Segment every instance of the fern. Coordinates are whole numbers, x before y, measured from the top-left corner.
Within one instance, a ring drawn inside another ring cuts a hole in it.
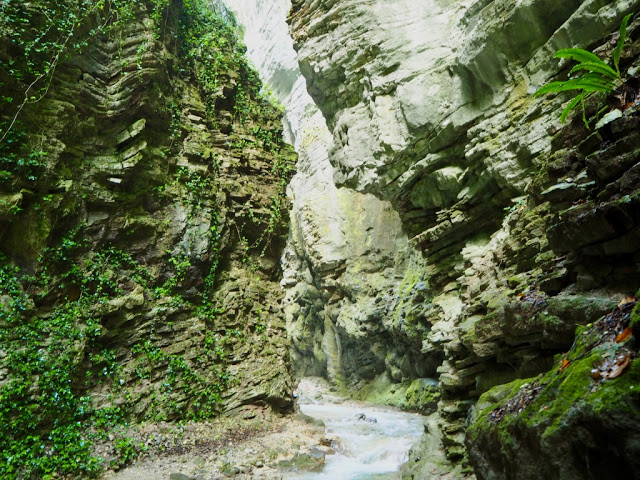
[[[582,105],[583,113],[583,121],[588,129],[590,124],[586,117],[584,100],[595,94],[606,96],[612,93],[621,83],[621,75],[619,67],[620,58],[627,35],[627,25],[633,14],[628,14],[622,21],[620,28],[620,37],[612,55],[613,67],[591,52],[578,48],[561,49],[555,53],[554,58],[566,58],[579,63],[570,70],[568,80],[552,82],[540,88],[534,93],[535,97],[550,93],[555,94],[567,91],[578,91],[576,95],[564,108],[559,119],[564,123],[569,115],[578,105]]]
[[[620,37],[612,56],[615,68],[619,77],[620,75],[619,66],[619,62],[623,46],[626,39],[627,33],[627,26],[632,14],[628,14],[630,15],[625,16],[621,24],[620,31]]]

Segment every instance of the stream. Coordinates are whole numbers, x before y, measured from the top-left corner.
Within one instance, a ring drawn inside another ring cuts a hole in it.
[[[306,415],[324,422],[326,427],[326,437],[332,440],[332,446],[336,453],[327,455],[322,472],[299,474],[293,478],[304,480],[338,479],[343,480],[401,479],[400,467],[408,460],[409,449],[424,434],[424,419],[421,415],[404,412],[390,408],[369,405],[363,403],[322,396],[318,399],[314,399],[302,392],[299,402],[300,410]]]

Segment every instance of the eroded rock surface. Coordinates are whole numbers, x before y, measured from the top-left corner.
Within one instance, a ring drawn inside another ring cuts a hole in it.
[[[377,390],[387,390],[396,382],[405,382],[402,391],[386,401],[427,411],[434,409],[437,399],[434,386],[435,367],[440,363],[441,352],[421,352],[421,341],[416,334],[404,332],[394,319],[397,311],[417,307],[406,299],[417,283],[421,291],[427,287],[421,281],[421,258],[410,246],[399,218],[389,202],[347,187],[335,187],[333,165],[328,161],[333,142],[324,117],[308,94],[304,78],[300,73],[285,19],[291,5],[288,1],[256,1],[229,4],[243,26],[249,54],[266,82],[286,108],[284,123],[291,142],[299,153],[297,172],[290,185],[293,206],[289,242],[284,256],[287,324],[295,369],[299,375],[325,375],[341,385],[352,386],[370,382],[378,377]],[[384,392],[370,392],[379,397]],[[404,371],[400,363],[410,370]]]
[[[117,41],[106,36],[60,65],[46,97],[24,111],[33,158],[45,160],[37,182],[26,175],[0,186],[0,249],[4,252],[2,310],[37,329],[40,349],[50,326],[65,321],[73,348],[63,360],[72,366],[74,399],[86,391],[96,407],[131,406],[133,418],[169,419],[243,409],[250,402],[286,409],[292,404],[289,350],[298,373],[321,375],[370,399],[436,413],[429,425],[441,431],[415,448],[406,478],[428,478],[442,459],[428,455],[439,437],[452,463],[437,474],[462,477],[470,473],[466,455],[480,478],[573,475],[583,467],[562,444],[562,436],[571,435],[572,451],[620,462],[619,475],[636,473],[631,443],[595,452],[591,446],[602,427],[591,414],[597,399],[620,398],[604,415],[638,424],[635,390],[617,396],[617,388],[633,387],[637,366],[631,353],[624,371],[593,393],[590,378],[574,377],[584,396],[569,413],[563,408],[506,418],[495,439],[487,416],[537,390],[536,374],[564,372],[539,398],[563,393],[565,379],[587,372],[586,362],[557,366],[554,356],[572,348],[576,326],[594,323],[640,286],[637,80],[640,30],[634,22],[621,64],[630,96],[624,104],[613,96],[607,100],[610,113],[596,130],[586,130],[578,113],[563,129],[557,116],[566,97],[534,99],[531,95],[540,85],[570,69],[551,58],[558,48],[578,46],[594,49],[603,58],[610,56],[622,16],[640,7],[640,1],[471,0],[410,2],[406,0],[254,0],[233,6],[245,27],[249,52],[280,101],[286,104],[285,133],[300,154],[299,170],[291,185],[291,227],[286,245],[281,221],[287,218],[283,190],[295,155],[280,140],[279,113],[258,98],[256,76],[248,69],[223,67],[212,82],[200,74],[218,57],[208,57],[191,69],[183,69],[171,35],[157,32],[151,2],[140,2],[131,21],[119,27]],[[5,327],[13,347],[0,350],[4,362],[0,380],[9,385],[22,331],[14,319]],[[561,456],[537,471],[530,463],[558,451]],[[278,262],[284,251],[285,276],[280,278]],[[76,318],[93,333],[75,331]],[[539,439],[543,450],[532,448],[529,438]],[[167,17],[166,28],[176,28],[175,17]],[[587,116],[595,113],[598,105],[587,103]],[[545,407],[532,399],[527,408]],[[605,428],[608,439],[618,430]]]
[[[214,39],[226,38],[225,50],[217,50],[211,39],[209,55],[220,55],[226,63],[211,69],[210,60],[188,51],[180,32],[194,20],[193,12],[185,13],[181,2],[170,2],[158,12],[155,2],[132,2],[130,16],[61,60],[43,99],[22,109],[14,129],[25,132],[18,142],[2,143],[3,180],[0,184],[1,338],[3,403],[4,416],[3,468],[17,460],[20,470],[49,451],[42,450],[22,460],[10,449],[43,436],[43,446],[57,440],[47,429],[67,427],[65,421],[87,422],[92,411],[110,426],[113,421],[207,418],[222,412],[233,413],[253,404],[285,411],[293,406],[293,387],[282,300],[280,257],[286,240],[288,207],[285,192],[297,155],[281,139],[280,113],[258,94],[260,86],[256,73],[248,67],[223,15],[209,25]],[[86,19],[76,37],[117,19],[111,5]],[[9,161],[34,150],[43,160],[30,177]],[[3,70],[3,94],[21,98],[20,85]],[[78,438],[65,436],[65,445],[83,445],[91,423],[82,423]],[[39,401],[41,388],[44,405],[32,419],[15,420],[20,411],[31,411]],[[37,5],[28,4],[33,29],[43,19]],[[11,54],[8,29],[0,35],[2,55]],[[15,111],[7,106],[0,115],[3,132]],[[25,381],[36,397],[21,393]]]
[[[385,354],[409,361],[386,362],[387,376],[395,381],[413,380],[426,360],[436,360],[441,399],[438,405],[450,460],[464,458],[464,418],[479,395],[497,385],[545,371],[553,364],[553,355],[572,346],[575,325],[593,322],[616,305],[622,296],[635,293],[638,286],[638,248],[633,244],[638,226],[636,201],[638,185],[634,172],[637,159],[633,109],[591,135],[577,117],[562,131],[558,116],[565,98],[535,99],[530,95],[562,68],[561,76],[569,69],[552,59],[556,49],[576,46],[593,49],[603,58],[610,56],[622,16],[640,7],[635,1],[598,2],[500,1],[438,2],[296,0],[290,12],[289,23],[308,91],[326,118],[334,143],[329,155],[336,184],[388,200],[399,215],[411,249],[420,252],[422,259],[409,264],[390,301],[395,307],[381,313],[379,323],[390,326],[391,339],[404,339]],[[636,71],[637,33],[632,33],[622,60],[623,73]],[[363,313],[361,325],[366,328],[371,309]],[[611,110],[621,103],[610,97]],[[364,283],[375,284],[375,276],[365,278]],[[428,474],[414,471],[415,479]],[[417,277],[411,265],[419,265]],[[596,105],[586,106],[592,114]]]

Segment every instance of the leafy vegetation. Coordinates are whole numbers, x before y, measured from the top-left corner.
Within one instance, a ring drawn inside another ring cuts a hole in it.
[[[285,189],[293,170],[291,154],[276,155],[283,148],[277,111],[270,104],[256,73],[243,56],[244,47],[235,34],[235,22],[217,3],[200,0],[79,0],[23,2],[8,0],[0,3],[0,44],[9,45],[0,54],[0,190],[27,196],[25,202],[7,205],[15,225],[31,224],[31,217],[43,219],[55,208],[56,214],[35,254],[42,253],[29,269],[18,268],[8,255],[0,259],[0,478],[93,478],[107,462],[94,456],[93,443],[116,429],[111,466],[126,465],[145,449],[125,434],[124,427],[132,418],[154,420],[202,420],[219,414],[222,394],[234,381],[224,369],[232,348],[244,342],[251,327],[214,329],[216,317],[224,312],[214,302],[226,206],[215,204],[221,196],[220,160],[215,154],[202,155],[202,167],[210,158],[211,164],[200,170],[175,166],[175,159],[165,161],[150,188],[163,206],[176,202],[185,212],[188,227],[206,219],[209,229],[188,228],[188,234],[176,244],[159,248],[163,269],[159,273],[122,250],[122,239],[112,244],[93,235],[90,225],[81,224],[69,231],[77,208],[90,202],[91,192],[77,185],[73,169],[84,167],[78,159],[60,162],[55,151],[48,152],[44,127],[33,124],[34,113],[54,95],[54,75],[65,61],[80,53],[98,37],[119,43],[129,22],[142,12],[154,19],[153,33],[137,47],[136,60],[126,68],[144,68],[144,59],[153,42],[161,42],[175,74],[196,85],[205,102],[207,127],[214,132],[221,120],[216,101],[223,101],[231,119],[228,148],[234,160],[244,153],[234,150],[234,143],[244,142],[242,148],[261,148],[274,163],[260,169],[277,184],[271,195],[262,193],[250,199],[256,214],[238,221],[239,229],[248,228],[260,241],[247,245],[247,255],[263,255],[273,237],[282,234],[281,221],[286,214]],[[169,85],[160,92],[154,108],[168,128],[167,142],[160,145],[158,157],[165,159],[180,148],[187,134],[184,105]],[[116,322],[128,320],[124,301],[154,302],[159,316],[168,320],[160,326],[154,317],[144,335],[127,348],[115,347],[112,339],[128,330]],[[198,315],[204,322],[201,343],[194,342],[189,353],[173,353],[161,339],[175,320]],[[133,209],[124,211],[124,233],[136,241],[137,227],[154,228],[156,219],[142,224]],[[201,261],[189,251],[205,235],[208,259]],[[255,334],[268,335],[267,318],[256,319]],[[203,283],[194,282],[190,274],[195,270],[209,272]],[[117,200],[137,199],[135,194],[112,189]],[[145,394],[145,412],[134,409]]]
[[[0,391],[0,474],[4,478],[48,478],[56,472],[82,472],[89,477],[100,470],[100,460],[92,456],[92,444],[89,429],[92,423],[93,406],[89,397],[81,394],[77,367],[85,349],[90,349],[101,335],[100,321],[93,313],[93,306],[105,302],[120,290],[108,272],[119,263],[114,250],[101,252],[87,259],[82,267],[70,261],[71,252],[81,245],[68,237],[59,248],[50,251],[52,261],[59,260],[71,268],[61,274],[62,281],[55,284],[46,267],[38,277],[21,278],[18,268],[11,266],[5,257],[0,257],[0,294],[4,300],[0,312],[0,341],[6,354],[1,363],[10,377]],[[39,290],[38,297],[43,298],[54,292],[65,292],[68,299],[46,316],[32,315],[33,302],[21,287],[24,282]],[[126,254],[120,253],[120,258],[128,260]],[[110,378],[106,374],[102,380]]]
[[[115,351],[99,347],[103,333],[99,306],[124,294],[123,283],[131,279],[147,287],[149,280],[148,273],[125,253],[112,247],[77,258],[86,248],[86,241],[73,232],[58,247],[47,249],[40,263],[44,267],[36,276],[26,277],[4,257],[0,257],[0,339],[5,354],[0,363],[10,378],[0,389],[0,474],[4,478],[47,478],[55,473],[71,473],[91,477],[102,469],[102,460],[93,456],[93,440],[105,435],[127,419],[136,399],[128,385],[150,378],[154,369],[164,372],[160,390],[152,399],[153,420],[165,420],[170,416],[190,420],[209,418],[219,413],[220,395],[232,381],[228,374],[215,365],[225,354],[219,340],[212,336],[196,360],[200,364],[212,365],[206,378],[182,355],[167,353],[148,340],[135,345],[130,351],[138,358],[130,370],[118,368]],[[126,437],[119,437],[115,444],[116,458],[114,465],[128,464],[142,450]],[[96,407],[84,390],[101,384],[105,385],[113,403],[119,397],[119,407]],[[25,293],[25,284],[36,293],[35,301],[63,295],[65,299],[51,313],[35,315],[33,295]],[[179,389],[191,401],[187,404],[178,402],[172,392]],[[177,269],[185,260],[176,259]]]
[[[25,130],[14,126],[14,129],[6,133],[4,141],[0,143],[0,183],[5,183],[14,181],[18,178],[26,179],[30,183],[34,182],[38,177],[45,166],[44,160],[48,153],[37,147],[31,147],[25,142],[27,134]]]
[[[567,91],[578,91],[579,93],[566,105],[561,114],[561,121],[564,122],[568,116],[578,105],[582,106],[584,124],[589,129],[590,122],[586,117],[585,100],[594,95],[605,97],[609,95],[622,84],[619,63],[622,51],[627,35],[627,26],[632,14],[628,14],[622,21],[619,32],[620,36],[611,58],[612,66],[603,61],[596,55],[583,49],[578,48],[562,49],[556,52],[555,58],[567,58],[579,63],[569,71],[570,78],[565,81],[558,81],[547,84],[536,91],[533,96],[539,96],[550,93],[556,94]],[[596,114],[596,118],[601,112],[600,109]]]
[[[168,354],[148,341],[135,345],[131,352],[139,356],[135,374],[141,379],[149,379],[153,370],[162,368],[163,381],[160,387],[160,395],[152,399],[154,406],[149,410],[157,412],[153,420],[168,420],[163,414],[163,406],[177,417],[187,420],[200,420],[210,418],[218,414],[221,401],[221,394],[232,380],[227,372],[219,372],[213,363],[224,356],[223,350],[216,347],[216,339],[208,343],[202,355],[198,357],[198,361],[212,364],[210,373],[217,379],[213,382],[210,377],[204,378],[183,355],[173,354]],[[177,388],[191,398],[190,402],[195,408],[186,409],[184,404],[178,403],[171,395]]]

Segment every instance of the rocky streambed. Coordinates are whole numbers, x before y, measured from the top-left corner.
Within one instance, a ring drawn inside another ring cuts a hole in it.
[[[134,435],[137,442],[146,444],[146,453],[132,466],[107,472],[103,480],[141,480],[146,479],[191,480],[206,480],[223,478],[281,480],[315,480],[340,478],[341,480],[400,479],[402,466],[408,460],[410,447],[417,442],[425,431],[426,417],[393,409],[348,400],[336,394],[322,379],[308,378],[301,381],[298,391],[299,413],[285,418],[260,410],[246,410],[244,419],[224,418],[210,424],[191,424],[181,428],[163,431],[161,425],[140,426],[128,434]]]

